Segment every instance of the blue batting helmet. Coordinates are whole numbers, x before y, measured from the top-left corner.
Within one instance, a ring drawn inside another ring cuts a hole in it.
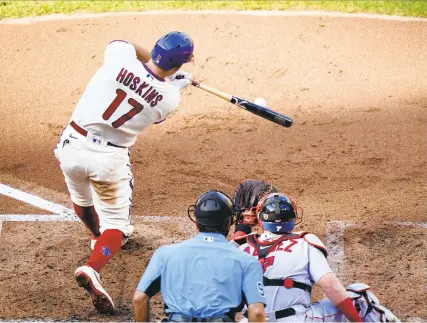
[[[296,219],[301,220],[297,223],[300,223],[302,219],[302,214],[299,218],[297,212],[298,207],[302,211],[295,203],[292,198],[286,196],[280,193],[271,193],[261,199],[258,204],[256,210],[260,226],[265,230],[274,233],[285,233],[290,232],[294,229]]]
[[[179,67],[185,63],[190,62],[193,52],[194,46],[192,39],[186,34],[178,31],[174,31],[167,34],[161,37],[156,43],[151,53],[151,58],[155,64],[163,70],[168,71],[174,68]]]

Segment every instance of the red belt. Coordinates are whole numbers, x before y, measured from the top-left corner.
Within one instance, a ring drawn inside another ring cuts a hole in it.
[[[82,128],[77,124],[73,121],[71,121],[70,124],[73,129],[80,134],[85,137],[86,137],[88,133],[87,130],[86,130]],[[127,148],[127,147],[116,145],[110,142],[107,142],[107,145],[119,148]]]

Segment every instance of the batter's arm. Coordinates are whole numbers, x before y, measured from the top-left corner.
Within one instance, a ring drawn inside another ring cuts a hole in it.
[[[137,59],[142,62],[145,63],[146,63],[150,60],[151,56],[151,52],[140,46],[134,43],[131,43],[132,46],[134,46],[137,56]]]
[[[149,297],[147,294],[139,292],[140,291],[135,291],[134,297],[133,299],[133,303],[135,318],[136,322],[150,322],[150,312]]]

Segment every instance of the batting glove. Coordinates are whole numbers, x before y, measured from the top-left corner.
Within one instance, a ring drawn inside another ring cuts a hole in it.
[[[174,74],[167,77],[166,77],[171,85],[172,85],[179,89],[179,90],[184,89],[191,83],[192,78],[192,74],[188,72],[180,71],[179,71]]]

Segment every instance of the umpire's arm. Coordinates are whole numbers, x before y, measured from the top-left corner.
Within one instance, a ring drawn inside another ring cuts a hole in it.
[[[133,305],[134,309],[135,319],[138,322],[150,322],[150,310],[149,299],[160,291],[161,277],[162,260],[161,253],[161,247],[153,255],[136,289],[133,300]]]
[[[261,264],[254,258],[251,258],[244,275],[242,287],[245,295],[248,307],[248,322],[265,322],[266,316],[264,309],[264,305],[266,304],[264,296],[263,275]]]
[[[140,291],[135,291],[134,297],[133,300],[133,304],[136,322],[149,322],[150,320],[150,312],[149,297],[147,294],[139,292]]]

